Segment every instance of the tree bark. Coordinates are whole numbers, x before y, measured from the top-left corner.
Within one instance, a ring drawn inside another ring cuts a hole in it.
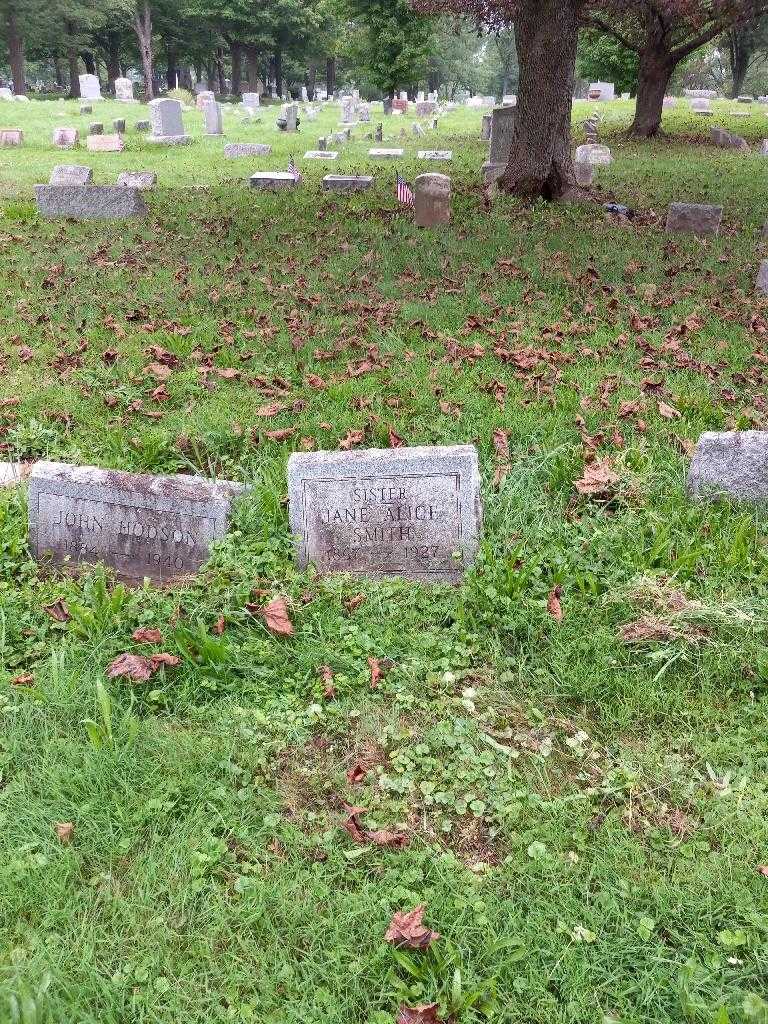
[[[660,130],[663,111],[663,102],[676,62],[673,56],[667,52],[647,46],[640,54],[637,95],[634,120],[629,133],[642,139],[655,136]]]
[[[245,49],[246,59],[246,74],[248,86],[248,91],[256,92],[258,88],[259,77],[258,54],[257,48],[252,45],[246,45]]]
[[[520,56],[520,74],[517,110],[508,164],[497,184],[500,189],[527,199],[542,197],[549,200],[559,199],[574,187],[575,179],[571,153],[571,112],[578,31],[577,0],[522,0],[515,26]]]
[[[64,90],[65,86],[65,81],[63,65],[60,56],[56,55],[54,58],[54,70],[57,88]]]
[[[231,93],[235,96],[240,96],[242,91],[242,54],[243,48],[241,43],[233,41],[229,44],[230,50],[232,74]]]
[[[109,32],[107,36],[106,57],[107,77],[110,86],[114,89],[114,82],[116,78],[120,77],[120,35],[116,32]]]
[[[279,98],[283,98],[282,54],[282,49],[279,48],[275,50],[274,57],[274,66],[276,89],[277,94]]]
[[[225,95],[227,90],[221,48],[217,48],[216,55],[216,66],[218,85],[218,91],[220,96]]]
[[[79,56],[75,47],[71,46],[67,51],[70,85],[69,98],[79,98],[81,94],[80,90],[79,75]],[[65,31],[71,37],[74,33],[74,26],[69,22],[65,22]]]
[[[8,5],[6,17],[6,36],[9,55],[9,60],[14,91],[15,95],[26,95],[25,71],[24,41],[18,26],[17,15],[13,4]]]
[[[327,95],[329,99],[334,96],[336,89],[336,58],[334,54],[333,56],[328,56],[326,62],[326,83]]]
[[[310,101],[314,101],[316,85],[317,69],[317,63],[313,59],[309,64],[308,72],[305,78],[305,83],[307,90],[307,94]]]
[[[149,0],[146,1],[138,6],[134,19],[133,26],[137,37],[142,63],[143,74],[145,85],[146,100],[151,101],[154,97],[153,74],[152,27],[152,16]]]
[[[166,81],[168,90],[176,89],[178,82],[178,76],[177,57],[175,49],[170,48],[167,50],[166,67]]]
[[[729,59],[732,75],[732,99],[741,94],[751,59],[753,47],[753,35],[751,29],[736,27],[728,32],[727,36],[729,51]]]
[[[93,75],[97,75],[98,74],[95,60],[91,52],[83,51],[81,57],[85,66],[86,73]]]

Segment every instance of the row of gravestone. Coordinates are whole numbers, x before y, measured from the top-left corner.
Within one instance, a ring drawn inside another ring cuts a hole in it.
[[[35,195],[38,213],[46,219],[107,220],[146,216],[148,210],[142,193],[156,185],[156,174],[150,171],[127,171],[120,174],[115,185],[94,185],[92,168],[82,165],[57,165],[53,170],[48,184],[35,185]],[[426,173],[415,177],[413,188],[414,223],[417,227],[430,228],[448,224],[451,218],[451,179],[444,174]],[[364,175],[329,175],[323,178],[324,191],[350,193],[366,190],[374,183],[374,177]],[[297,187],[297,180],[293,172],[255,172],[249,179],[251,187],[274,190]]]
[[[375,578],[393,576],[433,583],[458,583],[476,558],[481,536],[482,510],[477,450],[471,445],[292,454],[288,462],[289,519],[301,568],[313,563],[321,574],[346,572]],[[248,489],[243,484],[188,476],[152,476],[51,462],[38,462],[30,469],[28,506],[30,546],[34,557],[48,566],[74,567],[81,563],[104,563],[130,583],[148,579],[164,583],[196,573],[209,556],[211,543],[227,532],[232,503]],[[688,475],[688,490],[695,497],[724,497],[760,503],[768,502],[768,431],[705,433],[700,437]],[[17,483],[19,472],[0,463],[0,483]]]

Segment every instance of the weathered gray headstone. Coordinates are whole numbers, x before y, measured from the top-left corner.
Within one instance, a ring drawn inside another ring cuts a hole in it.
[[[103,122],[94,122],[89,124],[89,135],[101,135],[104,131],[104,127]]]
[[[53,135],[52,140],[54,145],[61,149],[68,149],[75,148],[79,142],[79,133],[76,128],[68,127],[58,127],[53,130]]]
[[[13,101],[14,97],[12,91],[9,87],[0,87],[0,100],[5,101]]]
[[[50,219],[67,218],[80,220],[99,219],[119,219],[146,215],[147,209],[143,197],[138,189],[119,186],[98,186],[90,184],[77,186],[45,185],[35,185],[37,208],[41,216]]]
[[[215,92],[208,90],[201,90],[196,97],[196,108],[199,110],[203,110],[207,104],[215,102]]]
[[[131,79],[123,77],[115,78],[114,84],[116,100],[120,102],[134,102],[133,87],[133,83]]]
[[[594,165],[588,162],[584,162],[574,161],[575,178],[578,186],[584,188],[591,186],[594,180]]]
[[[368,152],[369,156],[376,159],[394,159],[401,158],[404,154],[404,149],[400,148],[371,148]]]
[[[91,114],[93,110],[92,103],[81,103],[79,107],[79,113],[82,115],[87,114]]]
[[[477,452],[473,446],[451,446],[293,454],[288,461],[288,484],[291,529],[297,540],[298,561],[302,567],[312,562],[322,574],[342,572],[373,577],[395,576],[435,583],[459,583],[477,554],[481,524],[480,481]]]
[[[95,75],[91,74],[83,74],[79,76],[80,92],[81,98],[92,101],[102,99],[101,95],[99,78]]]
[[[605,145],[588,143],[577,147],[575,153],[575,161],[579,163],[588,163],[596,166],[609,165],[612,161],[611,149]]]
[[[157,176],[155,172],[151,171],[126,171],[120,173],[117,179],[116,184],[120,186],[144,190],[148,190],[153,188],[157,181]]]
[[[393,110],[393,101],[391,97],[385,97],[383,101],[383,115],[387,116],[391,115]]]
[[[27,474],[26,471],[26,466],[16,463],[4,461],[0,463],[0,488],[7,488],[15,486],[23,480]]]
[[[323,150],[312,150],[305,152],[304,159],[315,160],[328,160],[332,161],[337,159],[339,154],[335,151]]]
[[[768,431],[704,432],[699,438],[688,474],[688,490],[691,495],[701,498],[729,497],[750,502],[768,502]]]
[[[244,107],[254,110],[260,108],[260,96],[258,92],[244,92],[242,95],[242,103]]]
[[[418,159],[430,161],[452,161],[452,150],[424,150],[422,151],[418,151]]]
[[[179,101],[168,98],[154,99],[149,103],[149,107],[152,124],[152,132],[146,140],[153,143],[170,145],[185,144],[191,142],[191,137],[184,132],[182,112],[182,105]]]
[[[212,101],[203,105],[202,109],[204,118],[205,130],[205,134],[211,136],[219,136],[223,134],[223,115],[221,103]]]
[[[484,180],[487,184],[499,178],[506,168],[509,160],[515,121],[517,114],[516,107],[496,107],[492,113],[490,148],[489,160],[482,167]]]
[[[483,114],[481,122],[481,141],[490,141],[491,135],[492,114]]]
[[[91,183],[93,178],[93,172],[91,168],[83,165],[55,165],[50,174],[49,184],[58,186],[73,185],[87,185]]]
[[[289,133],[297,132],[298,118],[298,105],[294,103],[285,105],[285,118],[286,122],[285,127],[285,131]]]
[[[318,139],[317,150],[321,152],[327,151],[328,146],[327,145],[327,137],[322,137]]]
[[[695,97],[690,100],[691,110],[696,113],[704,115],[710,115],[713,113],[711,109],[710,100],[707,98],[699,97]]]
[[[755,286],[756,291],[764,295],[768,295],[768,260],[762,260],[760,264]]]
[[[383,141],[383,123],[378,123],[375,128],[374,133],[374,141],[379,142]]]
[[[151,123],[149,120],[145,120],[137,120],[135,124],[135,128],[137,132],[141,132],[150,131],[151,127]]]
[[[242,143],[232,143],[225,145],[223,153],[225,158],[232,159],[244,157],[261,156],[271,155],[272,149],[271,145],[258,143],[240,142]]]
[[[424,100],[422,101],[417,101],[415,105],[415,112],[417,117],[428,117],[432,115],[436,109],[437,105],[434,101]]]
[[[113,120],[113,129],[115,133],[125,133],[126,129],[126,120],[123,118],[118,118]]]
[[[11,146],[20,146],[23,144],[24,134],[22,129],[13,128],[9,129],[0,129],[0,147]]]
[[[373,176],[355,175],[336,175],[330,174],[323,177],[323,186],[326,191],[348,192],[361,191],[367,189],[373,184],[374,180]]]
[[[414,183],[414,223],[419,227],[430,228],[450,223],[451,213],[451,180],[448,176],[437,173],[427,173],[416,176]]]
[[[298,183],[292,173],[288,172],[267,171],[263,172],[257,172],[250,176],[250,186],[254,188],[269,190],[276,190],[291,189],[296,187]]]
[[[669,207],[666,223],[666,232],[685,232],[700,235],[717,235],[721,224],[723,208],[719,206],[704,204],[693,204],[677,202],[672,202]]]
[[[29,517],[30,545],[34,556],[56,566],[104,562],[126,581],[138,582],[147,577],[161,583],[195,573],[209,556],[210,544],[226,533],[232,500],[244,492],[241,484],[187,476],[150,476],[51,462],[37,462],[29,478]]]

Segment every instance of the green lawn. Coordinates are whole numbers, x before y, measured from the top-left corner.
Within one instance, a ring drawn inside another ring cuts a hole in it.
[[[438,1002],[442,1020],[510,1024],[766,1023],[768,978],[768,797],[767,535],[765,509],[691,504],[683,489],[692,444],[703,429],[766,428],[768,303],[752,296],[768,209],[768,160],[714,149],[706,141],[711,124],[724,124],[757,145],[768,129],[765,107],[737,120],[723,102],[714,118],[665,111],[668,137],[644,146],[624,140],[630,104],[601,106],[614,164],[598,172],[597,195],[637,209],[632,224],[608,216],[597,203],[523,208],[501,196],[485,211],[479,184],[479,111],[454,111],[423,142],[408,135],[404,174],[447,167],[417,163],[417,148],[453,148],[454,222],[449,230],[420,232],[394,203],[394,164],[376,165],[377,187],[356,197],[323,194],[323,173],[370,170],[363,125],[333,166],[299,159],[340,120],[335,107],[293,139],[274,130],[274,107],[250,125],[227,113],[227,139],[273,142],[273,157],[224,162],[221,141],[200,138],[202,115],[185,114],[195,145],[162,151],[129,132],[124,154],[59,153],[49,145],[54,125],[146,116],[144,107],[103,103],[81,118],[74,103],[0,104],[0,127],[24,126],[25,147],[0,151],[2,306],[0,458],[53,459],[147,472],[204,472],[253,484],[230,533],[194,582],[181,590],[123,589],[91,569],[72,579],[45,575],[28,556],[24,489],[0,491],[0,1020],[70,1024],[392,1024],[400,1006]],[[287,523],[285,465],[292,450],[334,448],[360,430],[359,446],[387,447],[391,429],[409,444],[477,443],[483,469],[484,537],[478,566],[458,589],[315,576],[295,569]],[[101,184],[125,169],[156,169],[160,179],[145,222],[47,223],[36,218],[31,186],[68,161],[89,163]],[[715,241],[663,234],[670,199],[723,203],[724,231]],[[383,941],[392,913],[422,905],[439,938],[426,953],[397,951]],[[105,667],[124,652],[169,652],[182,660],[145,683],[106,680]],[[284,168],[293,153],[305,179],[292,195],[256,194],[245,182],[254,169]],[[367,808],[361,824],[406,836],[407,846],[356,842],[343,828],[345,803]],[[276,638],[245,605],[287,598],[296,636]],[[575,485],[595,458],[612,471],[605,492],[583,496]],[[179,359],[165,382],[147,370],[159,349]],[[163,643],[148,648],[131,639],[137,627],[160,628]],[[548,611],[548,594],[561,586],[562,622]],[[413,119],[386,119],[390,143]],[[61,623],[44,610],[59,598],[69,611]],[[69,844],[56,838],[56,823],[75,823]],[[370,657],[385,670],[372,689]]]

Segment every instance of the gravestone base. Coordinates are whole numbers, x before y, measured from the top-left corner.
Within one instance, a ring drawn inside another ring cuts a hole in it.
[[[143,197],[138,189],[121,186],[101,186],[88,184],[86,185],[35,185],[35,193],[38,212],[42,217],[49,219],[99,220],[104,219],[119,219],[146,215],[147,208]]]
[[[249,177],[249,181],[252,188],[271,190],[285,190],[295,188],[298,184],[293,174],[286,172],[257,172]]]
[[[323,179],[323,187],[325,191],[341,192],[345,193],[365,190],[369,188],[373,185],[374,179],[372,176],[359,175],[355,176],[351,175],[338,175],[328,174]]]
[[[507,164],[505,163],[492,163],[488,162],[482,165],[482,175],[484,184],[489,184],[499,179],[505,171]]]
[[[145,137],[145,141],[156,144],[172,146],[189,144],[193,141],[192,137],[186,134],[173,136],[155,136],[151,134]]]

